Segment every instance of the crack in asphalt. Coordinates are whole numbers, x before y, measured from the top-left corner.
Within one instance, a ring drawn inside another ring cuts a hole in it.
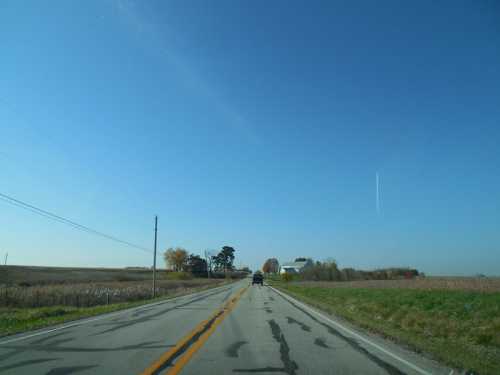
[[[383,360],[377,356],[368,351],[366,348],[362,347],[356,339],[347,336],[341,333],[337,330],[331,326],[321,321],[307,311],[290,300],[277,293],[281,298],[302,312],[315,322],[321,325],[326,328],[329,333],[342,340],[346,342],[351,348],[364,355],[374,362],[381,368],[385,370],[388,374],[393,375],[404,375],[406,374],[393,365]]]
[[[70,330],[66,330],[61,332],[46,336],[36,340],[32,341],[32,344],[40,344],[45,342],[48,340],[50,340],[63,335],[70,333]]]

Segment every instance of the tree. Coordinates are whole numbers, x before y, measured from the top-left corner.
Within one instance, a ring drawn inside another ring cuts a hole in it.
[[[217,270],[226,272],[233,269],[233,264],[235,256],[234,257],[235,248],[228,246],[224,246],[220,252],[215,256],[212,257],[213,262]]]
[[[267,259],[262,268],[262,271],[265,273],[271,273],[275,274],[279,272],[279,263],[277,259],[275,258],[269,258],[271,259]]]
[[[211,272],[212,274],[213,266],[213,260],[214,256],[213,255],[214,251],[210,250],[205,250],[204,253],[205,258],[207,265],[207,276],[210,277]]]
[[[205,277],[207,274],[207,264],[206,260],[197,255],[193,254],[191,254],[187,259],[187,270],[193,274],[194,275],[200,277]]]
[[[173,270],[178,272],[184,270],[186,266],[188,256],[188,252],[182,248],[178,247],[176,248],[171,248],[167,249],[164,253],[164,259],[166,263],[167,267],[171,267]]]

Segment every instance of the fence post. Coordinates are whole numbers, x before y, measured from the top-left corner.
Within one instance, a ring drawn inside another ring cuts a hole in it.
[[[109,305],[109,290],[107,290],[106,293],[106,304]]]

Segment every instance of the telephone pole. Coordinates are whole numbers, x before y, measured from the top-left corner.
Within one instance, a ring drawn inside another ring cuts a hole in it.
[[[155,216],[155,227],[154,246],[154,250],[153,269],[153,291],[152,293],[154,299],[156,295],[156,262],[157,242],[157,226],[158,218],[159,217]]]

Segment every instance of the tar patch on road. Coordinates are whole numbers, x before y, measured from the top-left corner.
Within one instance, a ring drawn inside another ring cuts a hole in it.
[[[0,366],[0,372],[6,371],[12,369],[26,366],[31,365],[54,361],[58,360],[60,358],[39,358],[41,359],[26,360],[11,364],[10,365]]]
[[[93,365],[89,365],[85,366],[81,366],[63,367],[59,367],[51,369],[50,371],[45,374],[47,375],[67,375],[72,374],[83,371],[92,369],[99,366]]]
[[[289,375],[295,375],[298,369],[298,365],[290,357],[290,349],[283,334],[279,325],[273,319],[268,321],[271,331],[274,340],[278,342],[280,346],[280,358],[283,364],[283,367],[269,367],[249,369],[234,369],[233,372],[242,373],[257,373],[276,372],[280,372],[285,373]]]
[[[147,341],[134,344],[112,347],[85,347],[78,345],[71,345],[70,343],[76,339],[72,337],[62,337],[72,333],[67,330],[40,338],[29,343],[19,344],[12,344],[2,345],[2,348],[10,349],[10,351],[0,355],[0,362],[6,360],[15,361],[14,357],[27,356],[27,352],[34,351],[44,353],[93,353],[110,352],[131,351],[153,349],[163,349],[174,345],[164,345],[161,341]],[[37,359],[16,361],[8,365],[0,366],[0,373],[12,369],[17,369],[42,363],[61,360],[63,358],[41,358]],[[96,367],[97,365],[92,366],[68,367],[55,367],[46,374],[70,374]],[[28,373],[29,371],[26,369],[21,371]]]
[[[328,346],[323,338],[316,338],[314,342],[314,344],[320,347],[325,348],[329,348],[329,346]]]
[[[195,297],[185,302],[163,309],[157,311],[145,316],[137,317],[134,319],[126,319],[126,317],[123,317],[124,321],[114,322],[106,322],[95,324],[94,327],[110,326],[112,327],[91,335],[96,336],[105,334],[133,326],[138,324],[147,322],[156,318],[160,317],[169,312],[178,309],[183,308],[192,304],[206,299],[210,297],[228,290],[229,288],[225,288],[212,292],[206,293],[200,296]],[[169,303],[168,299],[165,303]]]
[[[307,325],[294,319],[295,318],[289,317],[287,315],[286,319],[287,317],[288,324],[296,324],[300,326],[303,331],[310,332],[312,328]]]
[[[226,356],[234,358],[237,358],[239,355],[238,350],[244,345],[248,343],[247,341],[238,341],[232,344],[225,350]]]

